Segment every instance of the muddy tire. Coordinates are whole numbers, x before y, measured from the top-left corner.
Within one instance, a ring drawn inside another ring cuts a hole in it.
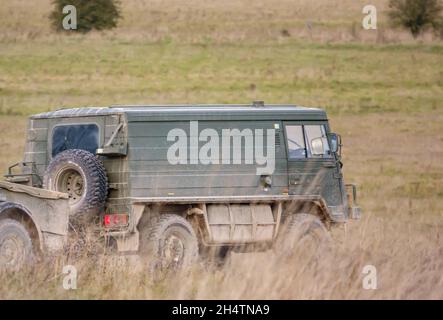
[[[108,187],[107,177],[105,169],[101,161],[94,155],[88,151],[76,149],[71,149],[62,152],[55,156],[47,167],[44,177],[44,187],[50,190],[62,192],[69,194],[71,215],[77,217],[93,217],[103,208],[107,197]]]
[[[231,247],[225,246],[206,246],[202,243],[199,249],[201,258],[207,266],[218,267],[223,267],[228,263],[232,253],[234,251]]]
[[[169,274],[176,273],[180,271],[185,270],[194,264],[198,258],[198,241],[194,231],[191,225],[187,220],[180,216],[172,214],[162,214],[154,225],[148,227],[141,231],[141,236],[140,253],[146,265],[149,274],[154,281],[159,281],[165,278]]]
[[[32,262],[34,257],[33,252],[33,244],[29,233],[24,226],[17,221],[12,219],[2,219],[0,222],[0,270],[19,270],[24,266]]]
[[[315,251],[325,249],[329,247],[331,243],[331,237],[323,222],[315,215],[303,213],[289,215],[283,229],[282,236],[280,240],[280,246],[287,252],[304,247]]]

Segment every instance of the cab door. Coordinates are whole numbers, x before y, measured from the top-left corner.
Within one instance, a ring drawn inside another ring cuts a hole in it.
[[[343,211],[342,177],[340,168],[335,154],[331,152],[330,144],[327,134],[328,130],[327,123],[323,122],[303,122],[291,121],[284,123],[284,128],[288,165],[288,190],[290,195],[319,195],[323,197],[329,207],[334,211],[333,207],[337,207],[337,211]]]

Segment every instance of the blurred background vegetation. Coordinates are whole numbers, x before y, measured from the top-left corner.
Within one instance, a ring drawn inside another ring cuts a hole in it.
[[[120,9],[120,3],[116,0],[96,0],[92,1],[88,0],[53,0],[53,8],[50,15],[51,22],[55,31],[65,31],[63,24],[65,17],[68,21],[72,19],[69,15],[72,11],[67,9],[74,7],[76,11],[71,13],[75,15],[75,28],[66,28],[71,32],[73,30],[84,33],[94,30],[100,31],[115,28],[121,16]]]
[[[65,106],[100,105],[131,103],[243,103],[258,99],[274,103],[293,103],[311,106],[321,106],[334,113],[360,113],[429,110],[438,109],[443,96],[442,40],[431,30],[422,32],[415,39],[407,29],[394,27],[389,14],[389,0],[372,1],[377,9],[378,21],[377,30],[363,30],[362,25],[364,1],[359,0],[325,1],[259,0],[255,1],[229,0],[223,2],[198,0],[183,1],[135,0],[122,2],[118,7],[121,17],[116,28],[106,31],[92,31],[86,34],[70,31],[59,33],[52,29],[51,11],[59,7],[49,0],[35,0],[31,6],[27,0],[6,1],[0,8],[0,115],[24,115]]]
[[[397,27],[389,15],[392,9],[392,0],[376,0],[371,3],[377,8],[377,30],[362,29],[363,9],[367,2],[362,0],[320,1],[296,0],[228,0],[224,1],[200,0],[134,0],[118,3],[120,18],[116,27],[106,31],[76,32],[55,32],[51,23],[51,13],[57,5],[51,0],[35,0],[31,6],[28,0],[12,0],[0,5],[0,128],[4,133],[0,138],[0,146],[11,151],[0,158],[1,168],[21,159],[26,115],[62,107],[103,106],[114,104],[197,103],[249,103],[254,100],[263,100],[269,103],[290,103],[308,106],[320,106],[328,111],[334,128],[344,134],[346,171],[365,188],[379,193],[377,177],[386,182],[402,177],[387,195],[410,198],[413,191],[424,199],[443,195],[431,192],[443,186],[442,169],[437,160],[443,149],[443,134],[441,127],[443,92],[443,42],[431,27],[414,37],[408,29]],[[432,153],[424,152],[423,147],[429,144]],[[434,202],[440,209],[442,202]]]

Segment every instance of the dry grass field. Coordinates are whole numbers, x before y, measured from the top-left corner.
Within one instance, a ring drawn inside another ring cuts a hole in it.
[[[113,31],[83,35],[63,35],[54,33],[49,27],[50,0],[32,1],[12,0],[2,3],[0,10],[0,168],[5,171],[8,165],[21,160],[27,115],[61,107],[139,103],[245,103],[259,99],[272,103],[288,103],[323,107],[328,111],[333,130],[341,133],[344,141],[343,161],[346,181],[358,183],[363,219],[333,233],[338,244],[333,251],[315,255],[305,252],[296,252],[291,256],[279,257],[272,253],[234,254],[224,268],[214,269],[201,264],[185,277],[175,277],[153,286],[143,272],[110,263],[109,258],[47,261],[21,274],[0,274],[0,299],[130,298],[289,299],[443,299],[443,42],[429,33],[415,40],[405,32],[391,28],[386,17],[387,0],[371,1],[378,9],[379,30],[364,31],[361,27],[363,1],[347,0],[338,1],[240,0],[213,1],[135,0],[122,2],[123,18],[119,27]],[[70,292],[62,289],[62,263],[74,263],[79,269],[78,289]],[[377,267],[378,287],[375,291],[362,289],[363,268],[366,264]]]

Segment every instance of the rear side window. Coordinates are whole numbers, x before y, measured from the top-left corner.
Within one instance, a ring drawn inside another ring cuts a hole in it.
[[[52,140],[52,157],[63,151],[70,149],[80,149],[88,151],[95,154],[99,144],[99,127],[95,124],[77,124],[73,125],[64,125],[55,127],[53,131]]]

